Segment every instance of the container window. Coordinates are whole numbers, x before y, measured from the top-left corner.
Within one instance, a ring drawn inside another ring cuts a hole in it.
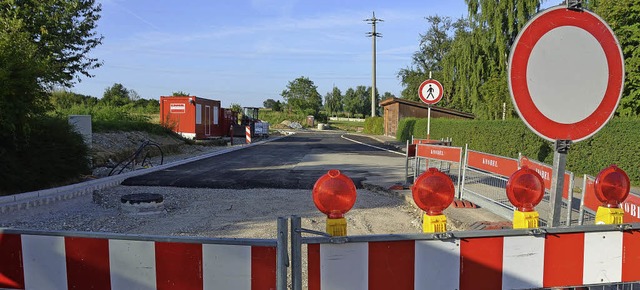
[[[214,125],[218,125],[219,123],[219,108],[218,106],[214,106],[213,109],[213,121]]]
[[[200,104],[196,104],[196,124],[202,124],[202,105]]]

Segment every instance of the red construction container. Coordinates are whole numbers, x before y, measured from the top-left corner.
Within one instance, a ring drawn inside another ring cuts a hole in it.
[[[188,139],[206,139],[214,137],[220,137],[228,135],[229,127],[227,117],[223,108],[221,108],[220,101],[201,98],[194,96],[160,96],[160,121],[163,126],[170,128],[177,133]]]

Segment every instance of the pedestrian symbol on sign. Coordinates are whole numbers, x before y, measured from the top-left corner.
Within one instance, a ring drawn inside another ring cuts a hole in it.
[[[436,98],[433,93],[434,91],[434,87],[433,89],[432,84],[429,84],[429,88],[427,90],[428,93],[426,98],[429,99],[434,99]]]

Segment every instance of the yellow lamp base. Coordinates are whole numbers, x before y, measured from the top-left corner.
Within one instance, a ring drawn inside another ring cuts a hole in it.
[[[595,222],[597,224],[623,224],[623,218],[624,212],[622,208],[611,208],[599,206],[596,213]]]
[[[329,235],[334,236],[346,236],[347,234],[347,223],[345,218],[327,218],[326,225],[326,231]]]
[[[514,211],[513,226],[514,229],[525,229],[538,228],[539,224],[539,215],[537,211],[523,212],[516,210]]]
[[[446,227],[447,219],[445,215],[440,215],[430,216],[425,213],[424,215],[423,213],[423,233],[435,233],[446,232]]]

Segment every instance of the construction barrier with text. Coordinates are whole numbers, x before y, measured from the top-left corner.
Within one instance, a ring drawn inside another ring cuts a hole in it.
[[[415,146],[415,160],[413,170],[415,177],[432,165],[449,175],[458,189],[457,198],[468,200],[495,213],[508,219],[512,219],[514,208],[509,202],[505,193],[507,179],[517,170],[525,166],[534,170],[539,173],[544,182],[545,193],[542,202],[537,209],[542,213],[541,225],[546,225],[547,215],[552,210],[549,203],[551,186],[552,166],[529,159],[521,155],[516,159],[486,153],[472,150],[465,146],[465,148],[421,143],[417,142]],[[572,211],[577,210],[572,207],[573,195],[572,191],[574,176],[572,172],[565,171],[562,203],[562,214],[565,218],[561,221],[562,225],[578,224],[577,217],[572,218]]]

